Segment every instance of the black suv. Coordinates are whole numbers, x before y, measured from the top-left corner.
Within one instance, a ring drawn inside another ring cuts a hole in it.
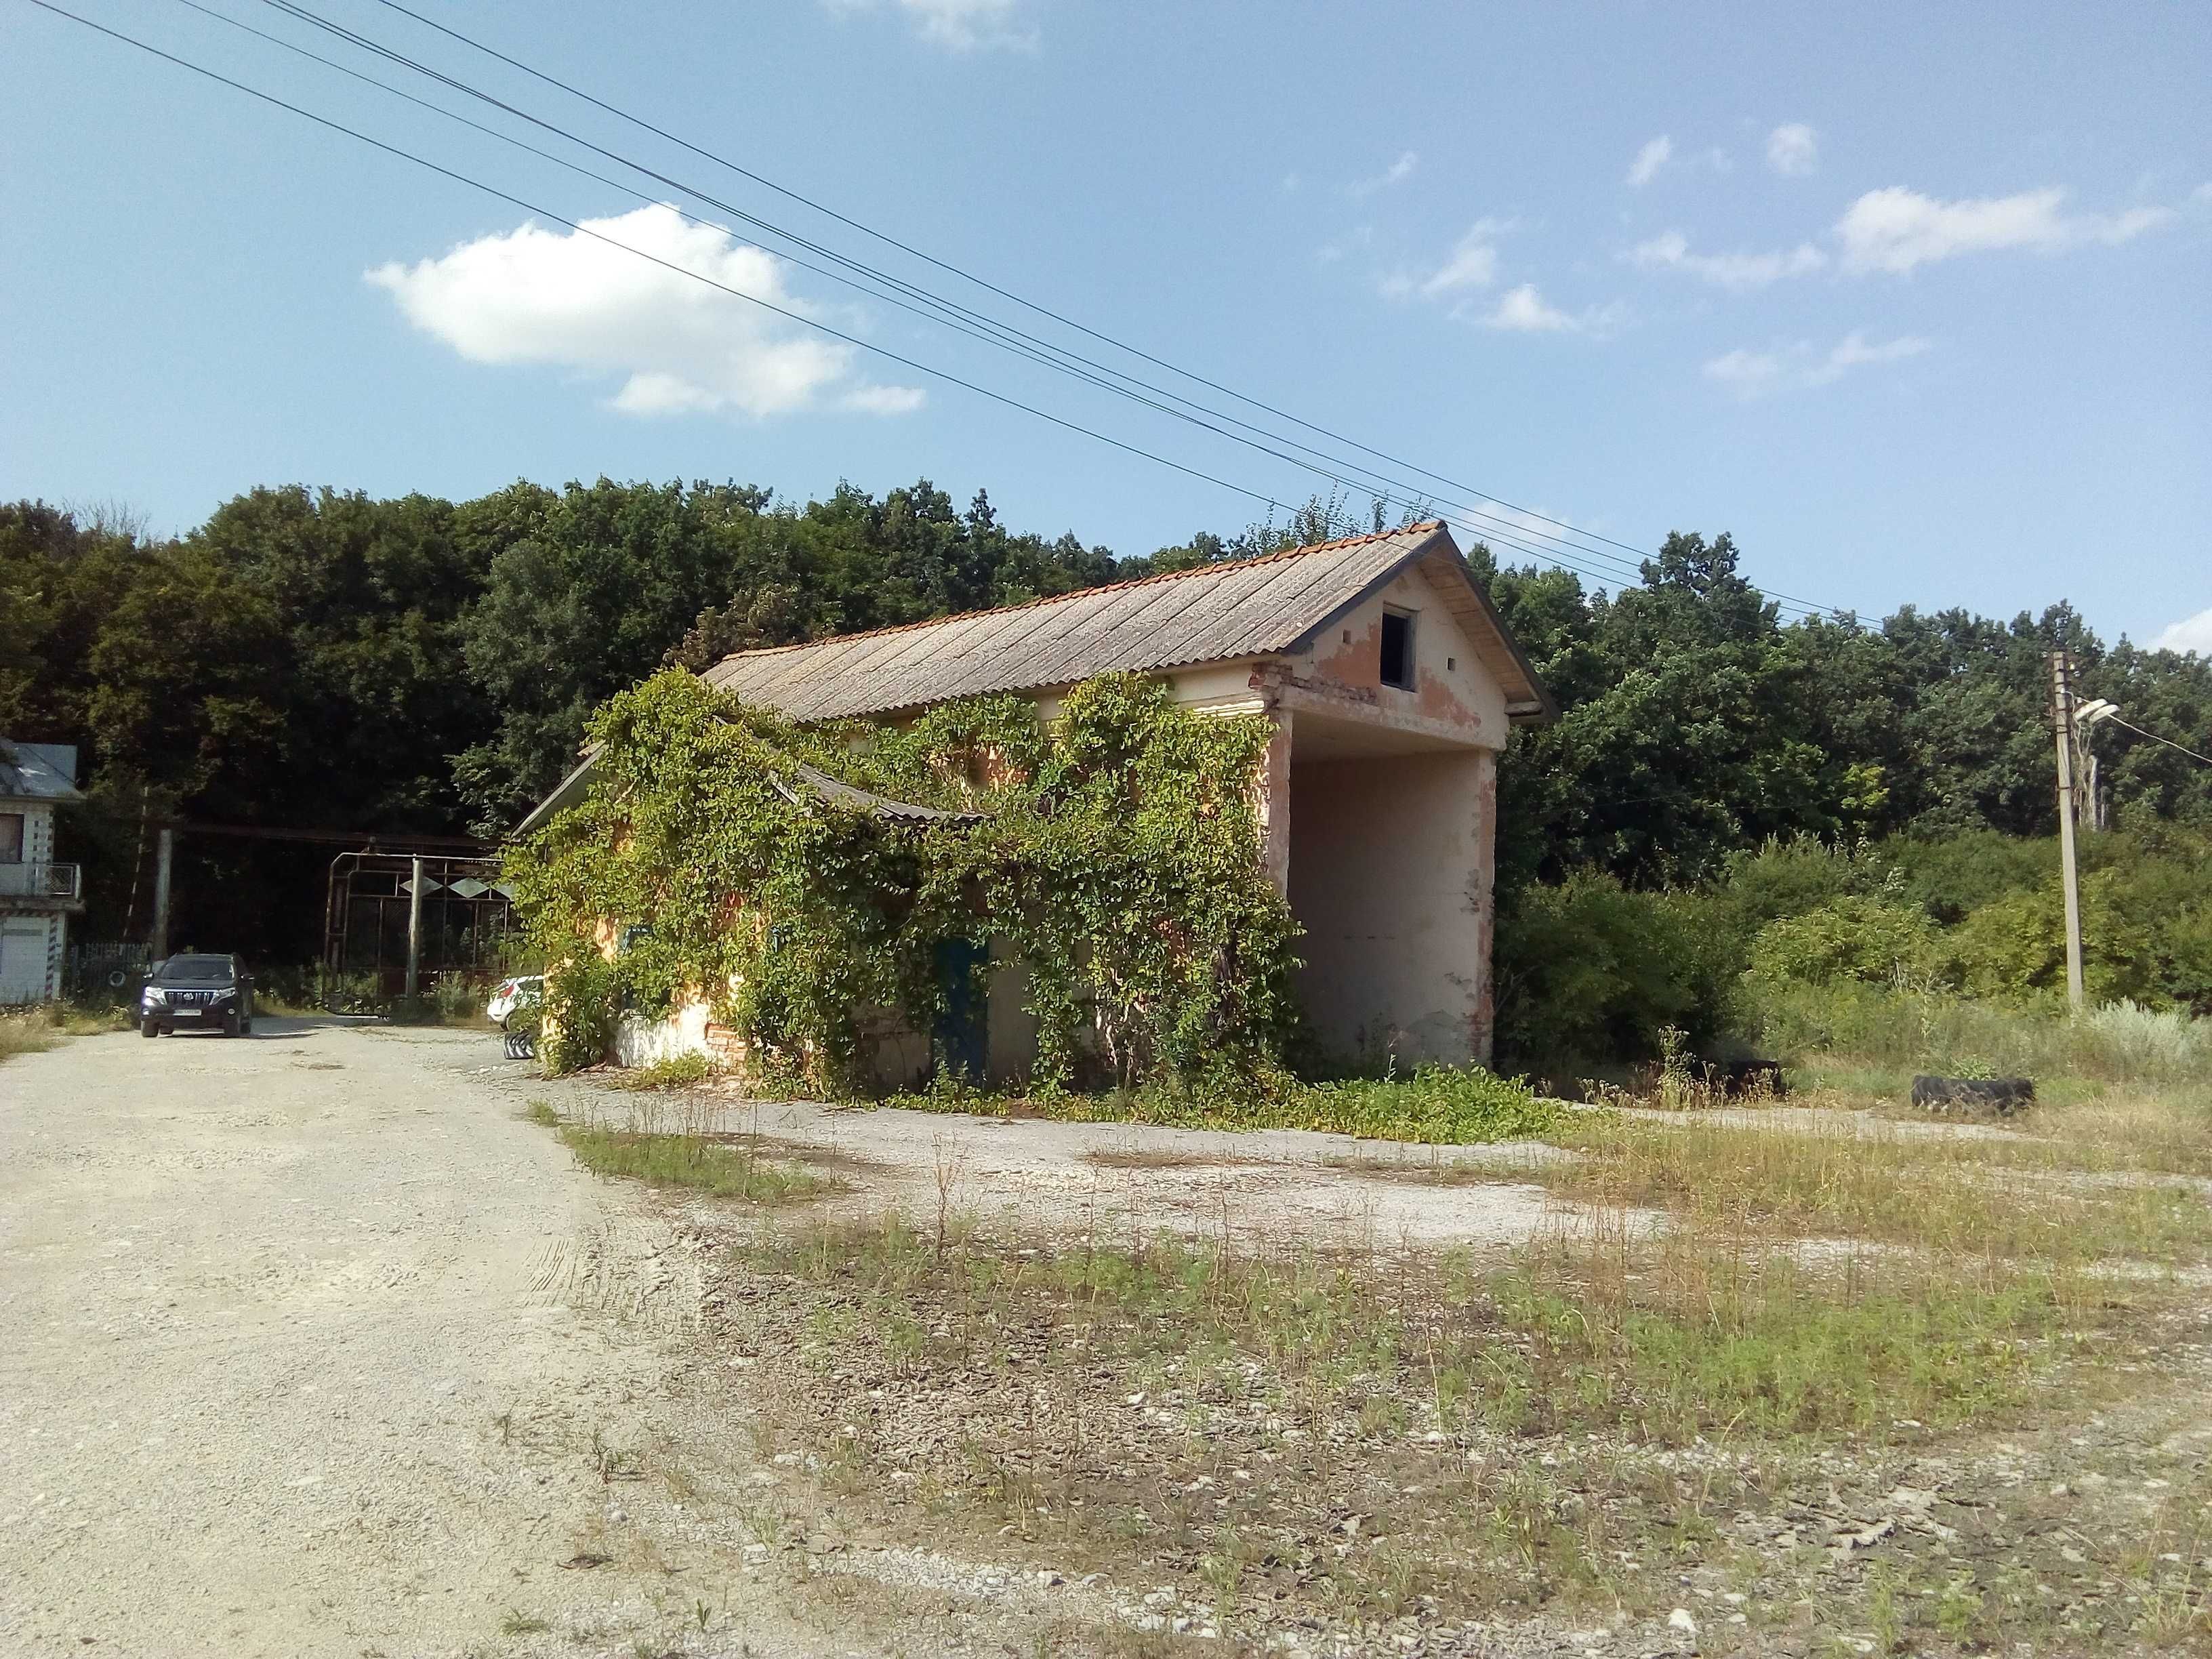
[[[234,956],[189,953],[173,956],[155,965],[142,993],[140,1019],[142,1036],[149,1038],[185,1029],[218,1030],[230,1037],[251,1033],[252,1015],[252,981],[242,962]]]

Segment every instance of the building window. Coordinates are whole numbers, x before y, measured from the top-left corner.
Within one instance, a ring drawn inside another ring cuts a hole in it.
[[[1413,635],[1414,618],[1410,614],[1387,610],[1382,616],[1381,641],[1381,678],[1383,684],[1407,690],[1414,690]]]
[[[0,813],[0,863],[12,864],[22,861],[26,817],[22,813]]]

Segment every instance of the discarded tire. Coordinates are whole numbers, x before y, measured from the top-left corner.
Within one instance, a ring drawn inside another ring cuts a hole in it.
[[[526,1060],[535,1057],[534,1034],[525,1030],[510,1030],[505,1033],[503,1042],[504,1050],[507,1059]]]
[[[1971,1079],[1917,1074],[1912,1081],[1911,1099],[1916,1108],[1940,1112],[1959,1111],[2008,1116],[2027,1109],[2034,1103],[2034,1081],[2027,1078]]]

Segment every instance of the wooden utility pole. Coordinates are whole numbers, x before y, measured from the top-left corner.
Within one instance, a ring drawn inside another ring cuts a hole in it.
[[[2051,652],[2054,721],[2055,725],[2068,994],[2071,1009],[2078,1014],[2085,1006],[2082,946],[2075,847],[2075,793],[2074,785],[2074,706],[2069,653],[2062,649]]]

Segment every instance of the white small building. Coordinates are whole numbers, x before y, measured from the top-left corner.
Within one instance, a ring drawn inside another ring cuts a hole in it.
[[[82,908],[81,866],[55,859],[54,807],[82,799],[76,785],[76,750],[73,745],[27,744],[0,738],[0,1005],[24,1005],[56,1000],[62,994],[70,915]]]

